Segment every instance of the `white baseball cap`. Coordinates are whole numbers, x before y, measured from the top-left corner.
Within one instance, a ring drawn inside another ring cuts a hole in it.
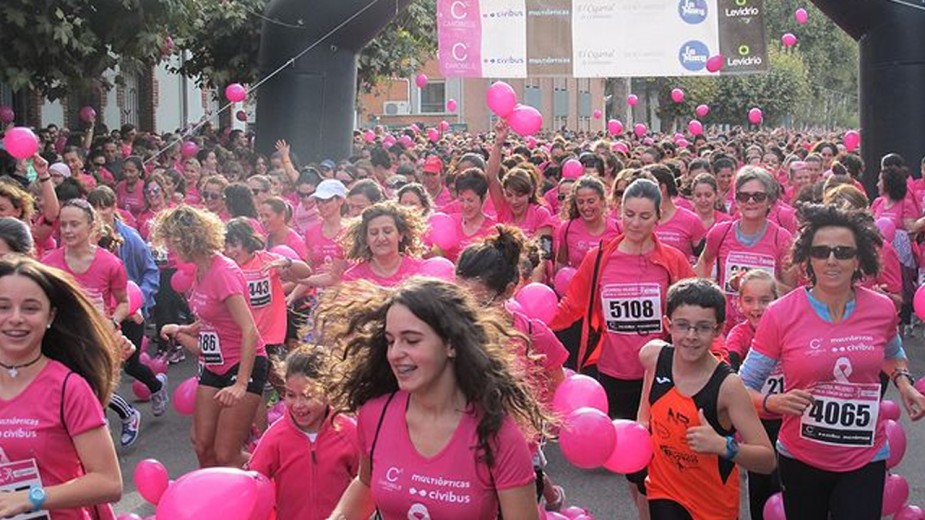
[[[347,191],[345,186],[341,181],[334,179],[327,179],[319,183],[313,195],[312,196],[317,199],[326,200],[336,196],[342,198],[346,198]]]

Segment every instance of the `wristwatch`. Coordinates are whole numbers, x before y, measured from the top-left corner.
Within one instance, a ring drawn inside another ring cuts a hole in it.
[[[726,436],[726,452],[724,458],[731,461],[736,457],[739,452],[739,445],[733,436]]]
[[[30,488],[28,495],[29,500],[33,507],[32,511],[36,512],[42,509],[42,507],[46,500],[47,496],[45,491],[43,487],[35,485]]]

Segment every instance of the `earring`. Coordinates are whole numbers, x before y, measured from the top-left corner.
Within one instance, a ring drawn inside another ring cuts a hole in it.
[[[52,323],[49,323],[46,327],[46,329],[50,329],[52,327]]]

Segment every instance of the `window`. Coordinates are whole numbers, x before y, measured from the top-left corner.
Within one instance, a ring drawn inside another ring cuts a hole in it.
[[[446,112],[446,87],[445,82],[439,82],[431,81],[421,90],[420,109],[420,113],[442,113]]]

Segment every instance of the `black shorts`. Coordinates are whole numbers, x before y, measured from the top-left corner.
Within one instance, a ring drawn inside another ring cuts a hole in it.
[[[598,379],[607,394],[609,409],[609,416],[613,419],[624,419],[636,421],[639,407],[643,388],[643,380],[626,380],[614,378],[600,372]]]
[[[227,371],[223,374],[217,374],[202,366],[199,378],[199,384],[213,388],[220,389],[226,388],[232,386],[236,382],[239,364],[235,364]],[[246,389],[247,393],[251,393],[261,396],[267,381],[269,364],[266,356],[256,356],[251,376]]]

